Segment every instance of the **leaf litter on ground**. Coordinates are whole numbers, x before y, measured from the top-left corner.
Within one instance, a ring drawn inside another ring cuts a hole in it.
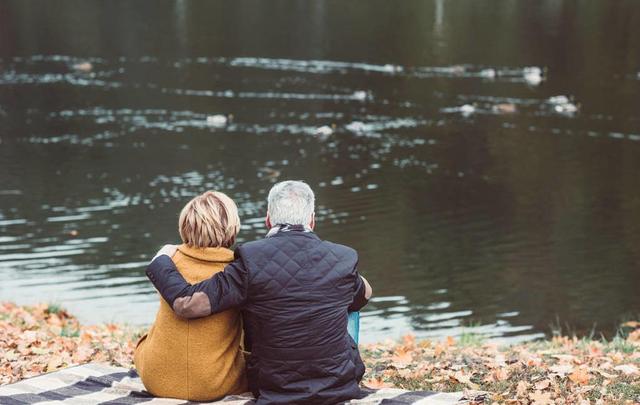
[[[418,340],[410,334],[397,341],[388,340],[380,343],[359,345],[367,369],[362,385],[374,389],[392,387],[414,390],[428,390],[445,392],[462,391],[468,392],[467,398],[485,398],[487,403],[526,404],[640,404],[640,322],[631,321],[622,325],[625,335],[609,341],[560,336],[551,339],[505,346],[501,346],[475,338],[472,345],[449,337],[443,341]],[[144,333],[144,329],[111,323],[87,326],[80,324],[77,319],[59,306],[44,304],[32,306],[20,306],[10,302],[0,303],[0,385],[9,383],[66,367],[91,362],[102,362],[124,367],[133,367],[133,355],[138,338]],[[486,392],[484,397],[473,393]]]

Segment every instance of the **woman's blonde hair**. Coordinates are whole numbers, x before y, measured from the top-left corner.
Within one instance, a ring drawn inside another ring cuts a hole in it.
[[[233,200],[223,193],[215,191],[208,191],[190,200],[181,211],[179,219],[179,232],[183,242],[191,247],[203,248],[208,247],[231,247],[234,243],[240,227],[240,222],[237,207]]]

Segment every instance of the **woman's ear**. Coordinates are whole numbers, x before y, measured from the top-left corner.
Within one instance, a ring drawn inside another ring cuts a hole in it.
[[[270,219],[270,218],[268,211],[265,220],[265,224],[268,230],[272,228],[272,225]]]
[[[311,217],[311,221],[309,225],[309,226],[312,231],[315,227],[315,212],[313,212]]]

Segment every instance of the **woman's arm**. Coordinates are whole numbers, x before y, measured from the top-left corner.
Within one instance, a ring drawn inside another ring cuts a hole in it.
[[[160,294],[169,304],[177,315],[186,318],[197,318],[220,312],[230,308],[242,306],[247,299],[248,281],[247,272],[240,257],[236,256],[235,260],[225,267],[224,271],[215,273],[211,278],[190,286],[177,270],[176,266],[168,255],[163,253],[155,257],[146,269],[146,274]]]

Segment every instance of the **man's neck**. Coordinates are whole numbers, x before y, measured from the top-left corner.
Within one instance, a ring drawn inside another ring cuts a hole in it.
[[[277,233],[284,232],[296,231],[303,232],[312,232],[312,229],[310,227],[298,224],[294,225],[290,224],[277,224],[271,228],[268,232],[266,236],[267,238],[276,235]]]

